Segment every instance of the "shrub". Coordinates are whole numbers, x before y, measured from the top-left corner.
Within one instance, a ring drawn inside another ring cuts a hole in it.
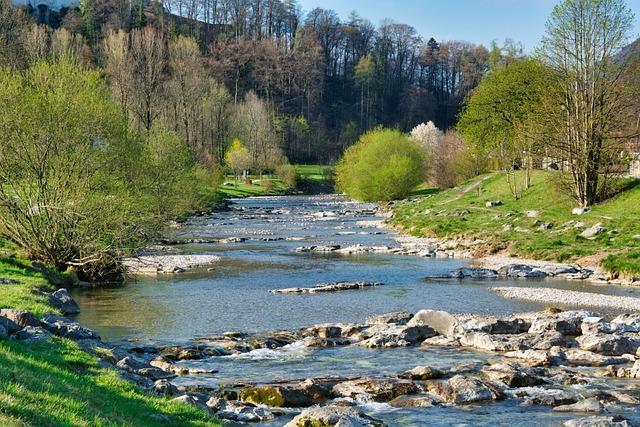
[[[295,169],[292,165],[287,162],[284,162],[277,166],[275,172],[278,177],[282,180],[287,188],[291,189],[296,187],[297,182],[297,178]]]
[[[420,144],[399,131],[386,129],[377,129],[363,135],[357,143],[348,149],[336,167],[336,182],[338,190],[356,199],[366,201],[388,201],[403,198],[417,185],[424,181],[425,173],[425,153],[423,148]]]

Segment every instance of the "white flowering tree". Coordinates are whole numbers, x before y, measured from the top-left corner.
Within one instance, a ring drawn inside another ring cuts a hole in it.
[[[411,138],[419,142],[426,148],[434,148],[438,141],[438,138],[442,135],[442,131],[439,130],[431,120],[427,123],[422,123],[418,125],[410,132]]]

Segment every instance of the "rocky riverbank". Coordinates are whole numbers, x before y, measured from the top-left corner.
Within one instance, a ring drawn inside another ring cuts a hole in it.
[[[360,425],[379,426],[385,424],[368,415],[361,404],[368,402],[384,403],[391,408],[427,408],[440,406],[479,405],[509,398],[521,404],[552,408],[554,412],[575,414],[575,420],[565,422],[567,426],[606,426],[633,425],[622,416],[640,405],[640,391],[637,386],[640,375],[640,314],[629,314],[608,318],[586,311],[520,313],[504,317],[456,316],[441,311],[423,310],[417,313],[397,312],[369,317],[364,323],[344,324],[320,324],[297,330],[257,334],[231,332],[185,344],[140,344],[133,342],[114,344],[101,341],[97,333],[63,317],[50,315],[38,320],[28,312],[16,310],[1,310],[0,320],[5,336],[33,343],[59,336],[75,340],[83,348],[99,357],[104,365],[119,372],[121,376],[149,390],[201,408],[223,419],[245,422],[263,422],[285,416],[289,426],[322,425]],[[311,350],[324,347],[355,346],[372,349],[406,347],[418,347],[425,351],[443,347],[471,348],[488,354],[486,362],[443,367],[417,366],[407,371],[368,377],[324,377],[265,383],[238,383],[213,386],[209,383],[182,385],[176,380],[182,376],[215,376],[216,358],[247,353],[261,349],[285,349],[289,346],[302,346]],[[64,302],[71,310],[73,306],[64,291],[58,291]],[[602,383],[603,378],[618,379]]]

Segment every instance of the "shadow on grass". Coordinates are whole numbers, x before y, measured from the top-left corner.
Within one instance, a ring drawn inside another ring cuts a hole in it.
[[[20,342],[0,341],[0,412],[32,425],[52,426],[73,425],[167,425],[151,415],[162,413],[169,416],[169,424],[189,426],[202,425],[219,425],[205,413],[191,407],[170,403],[163,399],[146,394],[135,386],[117,378],[115,373],[99,368],[96,359],[83,352],[75,345],[63,339],[31,345]]]

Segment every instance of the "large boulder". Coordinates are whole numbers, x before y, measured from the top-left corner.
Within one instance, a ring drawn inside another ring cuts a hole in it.
[[[8,319],[18,326],[19,328],[23,328],[28,326],[35,327],[42,327],[43,323],[34,316],[28,311],[13,309],[0,309],[0,316]]]
[[[501,267],[498,271],[498,275],[503,277],[516,278],[543,278],[547,276],[547,273],[536,267],[530,265],[522,264],[510,264]]]
[[[569,311],[551,315],[538,317],[532,320],[531,326],[529,329],[529,333],[539,333],[551,331],[559,332],[564,335],[572,336],[576,336],[582,333],[581,327],[584,319],[595,317],[593,313],[586,311]]]
[[[74,340],[95,339],[95,340],[100,339],[99,335],[94,331],[66,318],[51,314],[44,316],[43,320],[45,324],[45,328],[55,335],[67,338]]]
[[[557,353],[550,358],[558,364],[567,364],[579,366],[585,366],[598,367],[602,366],[624,364],[630,362],[626,357],[612,356],[608,356],[602,355],[589,351],[577,349],[567,349],[567,350]]]
[[[619,332],[640,333],[640,314],[621,314],[609,322],[613,325],[615,325]]]
[[[207,355],[203,350],[199,348],[189,347],[171,346],[167,346],[159,349],[160,355],[168,359],[176,361],[183,360],[197,360],[202,359]]]
[[[306,409],[291,421],[284,426],[287,427],[311,427],[315,426],[322,427],[336,426],[345,427],[384,427],[384,423],[371,418],[361,412],[356,408],[352,407],[334,406],[325,406]]]
[[[78,314],[80,312],[80,308],[70,295],[66,288],[62,288],[48,295],[50,305],[57,309],[62,313],[66,315],[74,314]]]
[[[595,333],[581,336],[575,339],[581,349],[594,352],[599,354],[611,356],[620,356],[624,354],[635,354],[640,347],[640,338],[633,338],[628,336],[617,334],[607,334]]]
[[[520,349],[520,345],[509,336],[505,335],[493,335],[482,332],[468,332],[463,335],[460,340],[461,345],[467,347],[472,347],[484,351],[489,351],[493,352],[500,351],[514,351]]]
[[[586,239],[592,239],[596,237],[598,235],[603,233],[607,230],[606,229],[601,223],[597,223],[591,227],[584,230],[580,235],[582,237]]]
[[[459,268],[451,272],[449,275],[450,278],[454,278],[461,279],[465,278],[482,279],[492,279],[498,277],[498,272],[495,270],[484,268],[476,268],[462,267],[464,268]]]
[[[392,407],[397,408],[429,408],[441,403],[440,399],[430,394],[418,394],[416,395],[406,395],[398,397],[387,403]]]
[[[411,381],[402,379],[384,378],[377,379],[375,378],[363,378],[361,379],[351,380],[339,383],[333,387],[333,392],[340,396],[351,398],[355,398],[359,396],[368,396],[373,400],[379,402],[387,402],[403,395],[413,394],[419,391],[416,385]]]
[[[493,390],[477,378],[467,378],[461,375],[457,375],[446,381],[436,381],[427,385],[429,391],[439,397],[446,402],[456,404],[465,404],[482,401],[493,400],[499,396]]]
[[[5,336],[8,335],[12,334],[16,332],[22,328],[13,321],[6,317],[0,317],[0,326],[5,332]]]
[[[363,340],[358,345],[370,348],[383,348],[404,347],[417,344],[425,339],[435,336],[436,332],[428,326],[387,324],[389,325],[373,325],[358,336]]]
[[[430,328],[441,335],[454,336],[458,326],[458,322],[456,318],[447,312],[431,310],[421,310],[410,319],[407,324],[409,326],[426,326]]]
[[[242,402],[275,407],[308,407],[317,404],[324,403],[330,395],[330,388],[316,381],[311,380],[307,380],[301,383],[289,385],[265,385],[247,388],[240,392],[239,398]]]

